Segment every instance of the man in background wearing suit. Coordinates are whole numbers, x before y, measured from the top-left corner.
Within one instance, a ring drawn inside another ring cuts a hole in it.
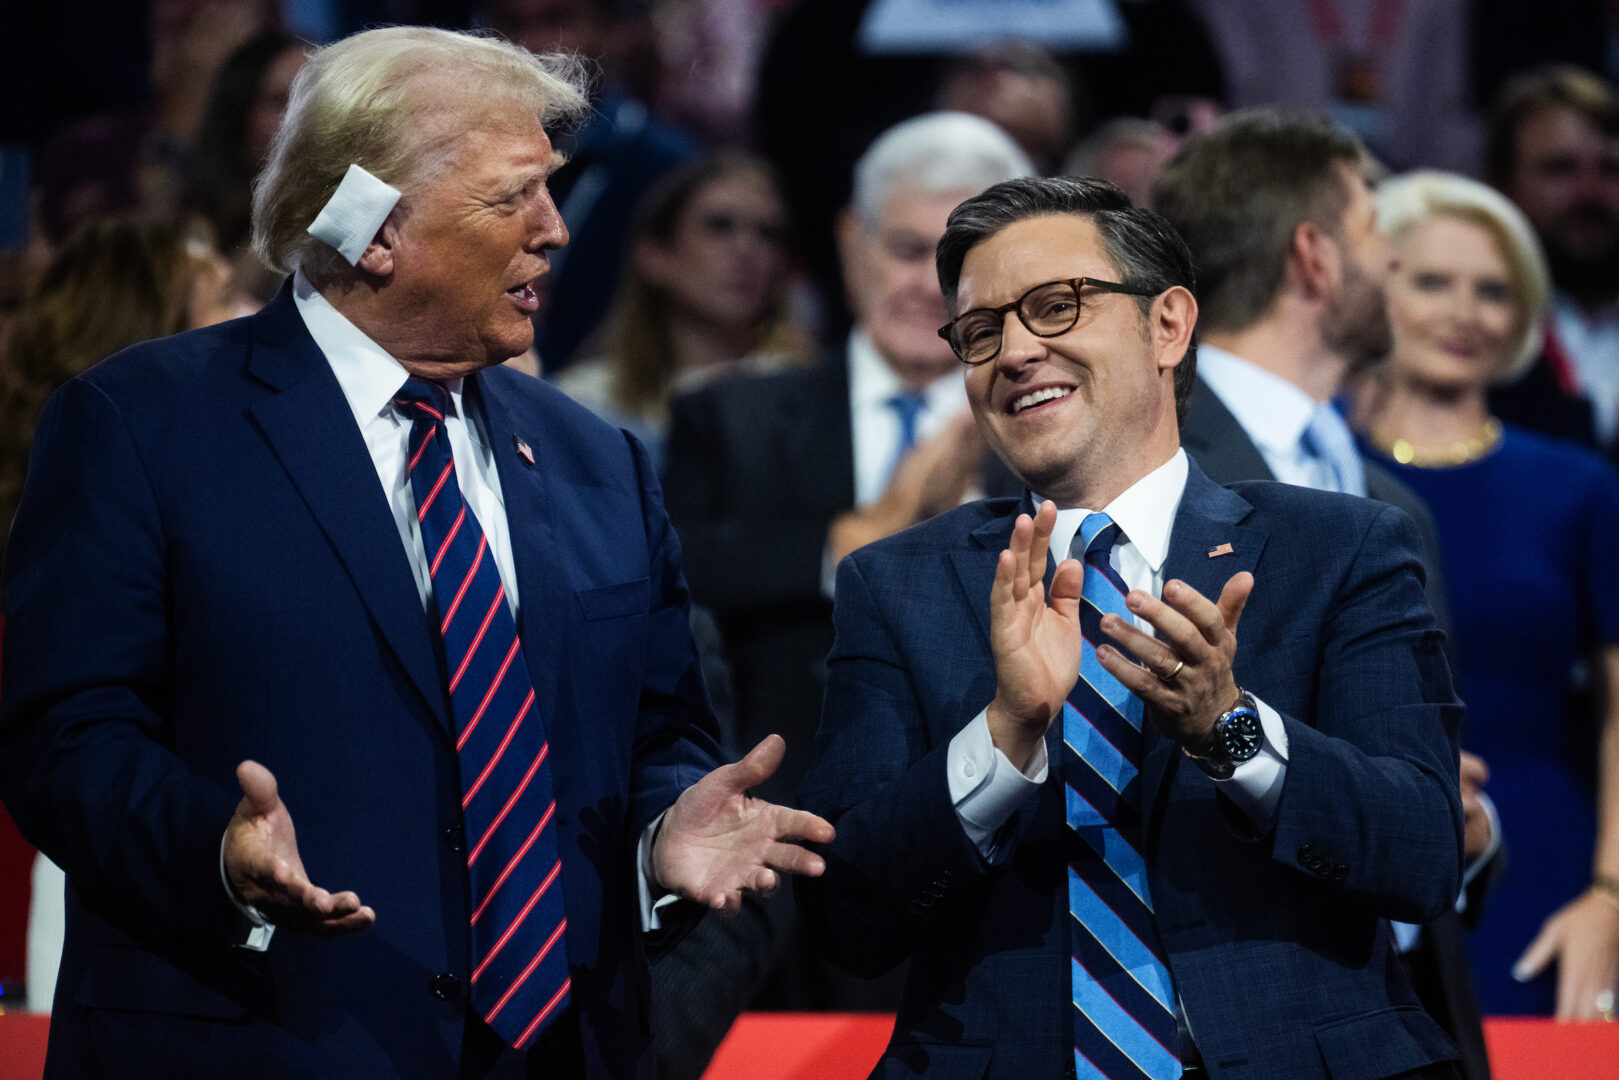
[[[1346,376],[1383,359],[1393,341],[1382,289],[1393,262],[1392,249],[1377,227],[1375,207],[1364,174],[1364,153],[1355,138],[1314,115],[1257,109],[1228,116],[1217,128],[1189,142],[1156,178],[1152,201],[1190,246],[1199,277],[1200,327],[1198,381],[1181,428],[1181,442],[1212,480],[1272,480],[1375,498],[1403,509],[1418,524],[1429,597],[1443,626],[1448,625],[1437,543],[1430,512],[1413,491],[1360,453],[1332,400]],[[1489,1080],[1480,1015],[1460,920],[1450,912],[1419,936],[1414,926],[1396,927],[1396,936],[1422,998],[1462,1049],[1468,1080]],[[1467,820],[1470,896],[1476,913],[1499,842],[1488,801],[1479,788],[1485,770],[1479,758],[1464,754],[1460,777]]]
[[[966,408],[956,361],[935,332],[945,314],[931,259],[950,208],[990,184],[1032,172],[1028,159],[1008,136],[986,120],[960,113],[934,113],[903,122],[881,135],[856,163],[852,204],[839,218],[839,247],[853,324],[848,340],[818,367],[762,377],[721,381],[673,404],[665,481],[669,511],[683,541],[693,598],[713,610],[722,625],[735,682],[738,725],[745,743],[758,731],[780,731],[794,750],[775,780],[776,791],[789,792],[808,763],[824,685],[824,659],[831,644],[832,569],[847,552],[956,504],[983,481],[984,452]]]
[[[47,1076],[650,1077],[645,931],[676,915],[663,896],[734,910],[743,891],[773,888],[778,871],[817,872],[821,861],[789,841],[831,837],[825,822],[748,798],[783,750],[774,738],[739,764],[721,767],[691,638],[676,545],[644,450],[540,382],[498,366],[530,346],[536,283],[568,236],[545,185],[558,163],[547,130],[585,109],[579,62],[469,35],[406,26],[362,33],[315,52],[299,77],[255,200],[255,247],[293,278],[260,315],[129,349],[69,383],[45,409],[8,554],[0,790],[23,831],[68,873],[67,939],[52,1019]]]
[[[955,317],[943,331],[965,364],[968,397],[985,440],[1029,489],[1024,499],[975,502],[856,552],[838,568],[836,631],[817,760],[801,787],[804,803],[838,824],[824,876],[799,889],[813,936],[843,966],[871,973],[910,957],[908,991],[877,1077],[1333,1077],[1454,1076],[1454,1047],[1417,1001],[1396,958],[1387,918],[1424,921],[1449,908],[1460,884],[1462,824],[1455,739],[1460,719],[1408,516],[1378,502],[1267,482],[1218,487],[1179,448],[1177,417],[1193,379],[1197,311],[1190,254],[1168,224],[1101,181],[1049,177],[1001,183],[955,209],[938,252],[939,279]]]

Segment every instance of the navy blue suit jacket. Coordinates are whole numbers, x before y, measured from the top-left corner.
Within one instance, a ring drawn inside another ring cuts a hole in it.
[[[374,467],[337,382],[285,291],[259,316],[129,349],[68,384],[45,409],[7,559],[4,701],[0,709],[0,791],[23,831],[68,872],[67,946],[53,1016],[49,1075],[457,1077],[467,1009],[468,907],[458,771],[441,657]],[[651,819],[716,762],[717,748],[687,624],[686,593],[656,480],[639,446],[537,380],[497,367],[467,379],[496,458],[515,557],[523,649],[552,748],[574,999],[589,1076],[649,1076],[647,982],[634,887],[635,842]],[[353,888],[378,914],[372,929],[321,941],[282,929],[263,955],[232,948],[241,928],[219,880],[220,837],[239,797],[232,771],[246,757],[276,774],[311,879],[334,889]]]
[[[1145,845],[1157,923],[1186,1014],[1208,1067],[1217,1077],[1386,1077],[1454,1056],[1452,1046],[1410,993],[1382,917],[1422,922],[1449,908],[1461,882],[1461,823],[1455,741],[1460,714],[1424,588],[1409,518],[1383,504],[1265,482],[1217,487],[1193,463],[1163,571],[1213,598],[1236,571],[1252,570],[1257,582],[1238,629],[1236,680],[1282,714],[1291,746],[1288,770],[1274,824],[1261,833],[1174,744],[1149,728],[1142,769]],[[945,764],[949,740],[993,698],[995,679],[988,641],[990,584],[1020,503],[1000,499],[969,505],[854,553],[839,569],[834,649],[817,759],[802,788],[803,803],[838,826],[823,879],[799,883],[813,934],[823,949],[852,970],[876,972],[909,954],[912,973],[891,1044],[874,1077],[1002,1077],[1063,1076],[1072,1048],[1058,732],[1048,734],[1052,777],[1005,828],[1009,855],[991,867],[966,838],[949,797]],[[1234,554],[1209,558],[1225,542]]]

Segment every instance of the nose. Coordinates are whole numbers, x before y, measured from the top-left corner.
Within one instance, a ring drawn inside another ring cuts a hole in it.
[[[1025,326],[1015,311],[1007,311],[1003,316],[1001,348],[994,361],[997,366],[1009,374],[1014,374],[1047,354],[1046,340],[1035,335]]]
[[[526,248],[532,252],[560,249],[569,242],[569,232],[546,186],[542,185],[532,203],[530,211],[530,229]]]

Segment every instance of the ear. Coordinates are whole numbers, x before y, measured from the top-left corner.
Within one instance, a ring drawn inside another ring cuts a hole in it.
[[[1313,222],[1306,221],[1297,226],[1290,241],[1287,254],[1287,273],[1298,289],[1311,299],[1325,296],[1335,287],[1341,271],[1340,259],[1341,253],[1335,239]]]
[[[1198,317],[1198,305],[1194,296],[1186,287],[1174,286],[1161,294],[1155,299],[1150,313],[1148,330],[1159,371],[1168,371],[1178,366],[1184,358],[1192,339]]]
[[[357,268],[373,276],[386,279],[394,272],[396,261],[396,255],[403,218],[397,205],[388,215],[376,235],[364,250],[356,264]]]

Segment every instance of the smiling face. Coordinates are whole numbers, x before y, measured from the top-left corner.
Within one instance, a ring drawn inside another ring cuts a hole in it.
[[[977,191],[930,192],[900,188],[890,197],[877,222],[867,224],[848,214],[840,225],[840,249],[849,302],[857,326],[867,332],[881,357],[910,385],[921,386],[952,371],[959,364],[950,349],[937,335],[937,328],[950,317],[940,291],[933,255],[952,209]]]
[[[1196,317],[1196,302],[1187,290],[1176,287],[1156,296],[1145,319],[1134,297],[1086,287],[1081,294],[1079,319],[1069,331],[1051,338],[1036,338],[1011,311],[1004,316],[1002,345],[995,359],[968,369],[965,384],[974,415],[985,440],[1030,489],[1063,505],[1099,509],[1172,455],[1178,443],[1172,372],[1185,353]],[[1087,276],[1117,282],[1121,274],[1105,255],[1096,227],[1089,216],[1062,214],[1019,220],[967,251],[957,292],[956,313],[1009,303],[1041,283]]]
[[[569,237],[545,184],[558,159],[538,121],[510,107],[469,123],[448,149],[448,164],[432,179],[406,195],[404,213],[392,239],[392,271],[386,283],[395,331],[379,342],[415,374],[433,378],[456,378],[525,352],[533,341],[532,317],[539,305],[534,283],[548,270],[548,251],[563,246]]]
[[[1480,224],[1451,216],[1434,216],[1410,226],[1399,238],[1400,267],[1388,287],[1388,305],[1394,328],[1395,347],[1391,360],[1393,375],[1445,390],[1481,390],[1499,376],[1508,363],[1521,334],[1523,314],[1507,260],[1495,235]]]

